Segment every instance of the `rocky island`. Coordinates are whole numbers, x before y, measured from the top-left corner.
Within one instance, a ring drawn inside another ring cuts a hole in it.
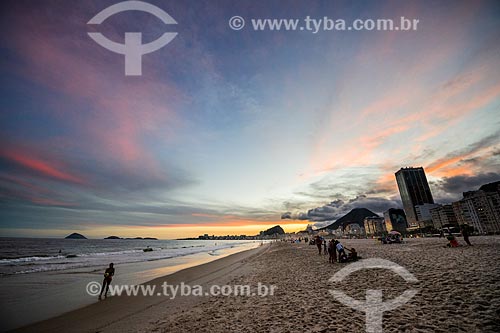
[[[65,239],[87,239],[86,237],[78,233],[73,233],[65,237]]]

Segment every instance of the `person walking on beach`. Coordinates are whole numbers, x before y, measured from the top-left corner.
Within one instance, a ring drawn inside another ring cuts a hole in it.
[[[315,236],[315,243],[318,249],[319,256],[320,254],[321,256],[322,244],[322,240],[320,236]]]
[[[472,246],[469,239],[469,226],[466,224],[465,223],[462,227],[462,233],[464,240],[467,244],[468,246]]]
[[[111,282],[115,272],[113,263],[110,263],[108,268],[105,270],[103,283],[101,291],[99,297],[99,301],[102,297],[102,295],[105,289],[105,291],[104,296],[106,299],[109,288],[109,286]]]
[[[324,255],[325,255],[329,254],[327,252],[327,243],[326,239],[324,239],[323,244],[323,251]]]

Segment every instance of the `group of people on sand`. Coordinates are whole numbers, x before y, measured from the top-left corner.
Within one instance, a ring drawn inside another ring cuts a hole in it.
[[[318,249],[318,254],[321,255],[323,251],[323,255],[329,255],[329,263],[333,263],[338,262],[342,263],[351,261],[355,261],[360,259],[355,248],[347,248],[342,245],[338,240],[330,239],[329,241],[318,235],[313,238]]]
[[[283,238],[279,241],[284,242],[297,243],[301,243],[303,240],[306,244],[309,243],[309,238],[307,237],[301,238],[303,237],[298,237],[300,238],[289,238],[285,239]]]

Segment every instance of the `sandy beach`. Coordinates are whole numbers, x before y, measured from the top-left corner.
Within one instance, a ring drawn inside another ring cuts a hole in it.
[[[418,279],[417,283],[409,284],[392,271],[377,269],[364,270],[353,273],[341,283],[332,284],[327,280],[347,264],[329,264],[326,256],[318,256],[315,246],[279,242],[235,254],[210,263],[190,268],[152,281],[147,284],[159,285],[166,280],[171,284],[180,283],[204,285],[226,284],[255,286],[259,283],[276,286],[275,295],[263,297],[256,296],[178,297],[172,300],[161,297],[111,297],[99,303],[17,330],[21,332],[212,332],[326,332],[330,331],[365,332],[365,314],[337,302],[328,290],[333,288],[342,290],[351,297],[364,301],[366,289],[382,289],[384,301],[394,298],[410,287],[418,290],[417,295],[402,307],[384,313],[382,329],[386,332],[498,332],[500,328],[500,237],[471,237],[474,247],[444,248],[445,240],[436,238],[410,239],[404,244],[383,245],[371,240],[342,240],[346,247],[355,247],[362,258],[382,258],[403,266]]]

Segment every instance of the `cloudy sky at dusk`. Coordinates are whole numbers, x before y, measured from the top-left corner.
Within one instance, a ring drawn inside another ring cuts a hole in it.
[[[354,207],[365,207],[379,213],[401,205],[393,173],[403,166],[424,166],[436,201],[443,203],[461,198],[461,193],[500,178],[500,3],[496,1],[396,1],[392,2],[348,1],[147,1],[167,11],[179,24],[167,25],[148,13],[123,11],[96,27],[86,24],[97,12],[119,1],[15,1],[1,1],[0,205],[0,236],[59,236],[75,231],[94,238],[114,234],[125,236],[187,237],[202,234],[252,234],[280,223],[288,232],[304,228],[307,223],[331,221]],[[230,30],[227,19],[235,15],[249,18],[345,18],[419,18],[418,31],[276,31]],[[179,32],[176,38],[164,48],[142,57],[142,76],[124,76],[124,56],[103,49],[86,34],[96,30],[121,44],[125,32],[142,32],[144,41],[153,41],[166,31]]]

